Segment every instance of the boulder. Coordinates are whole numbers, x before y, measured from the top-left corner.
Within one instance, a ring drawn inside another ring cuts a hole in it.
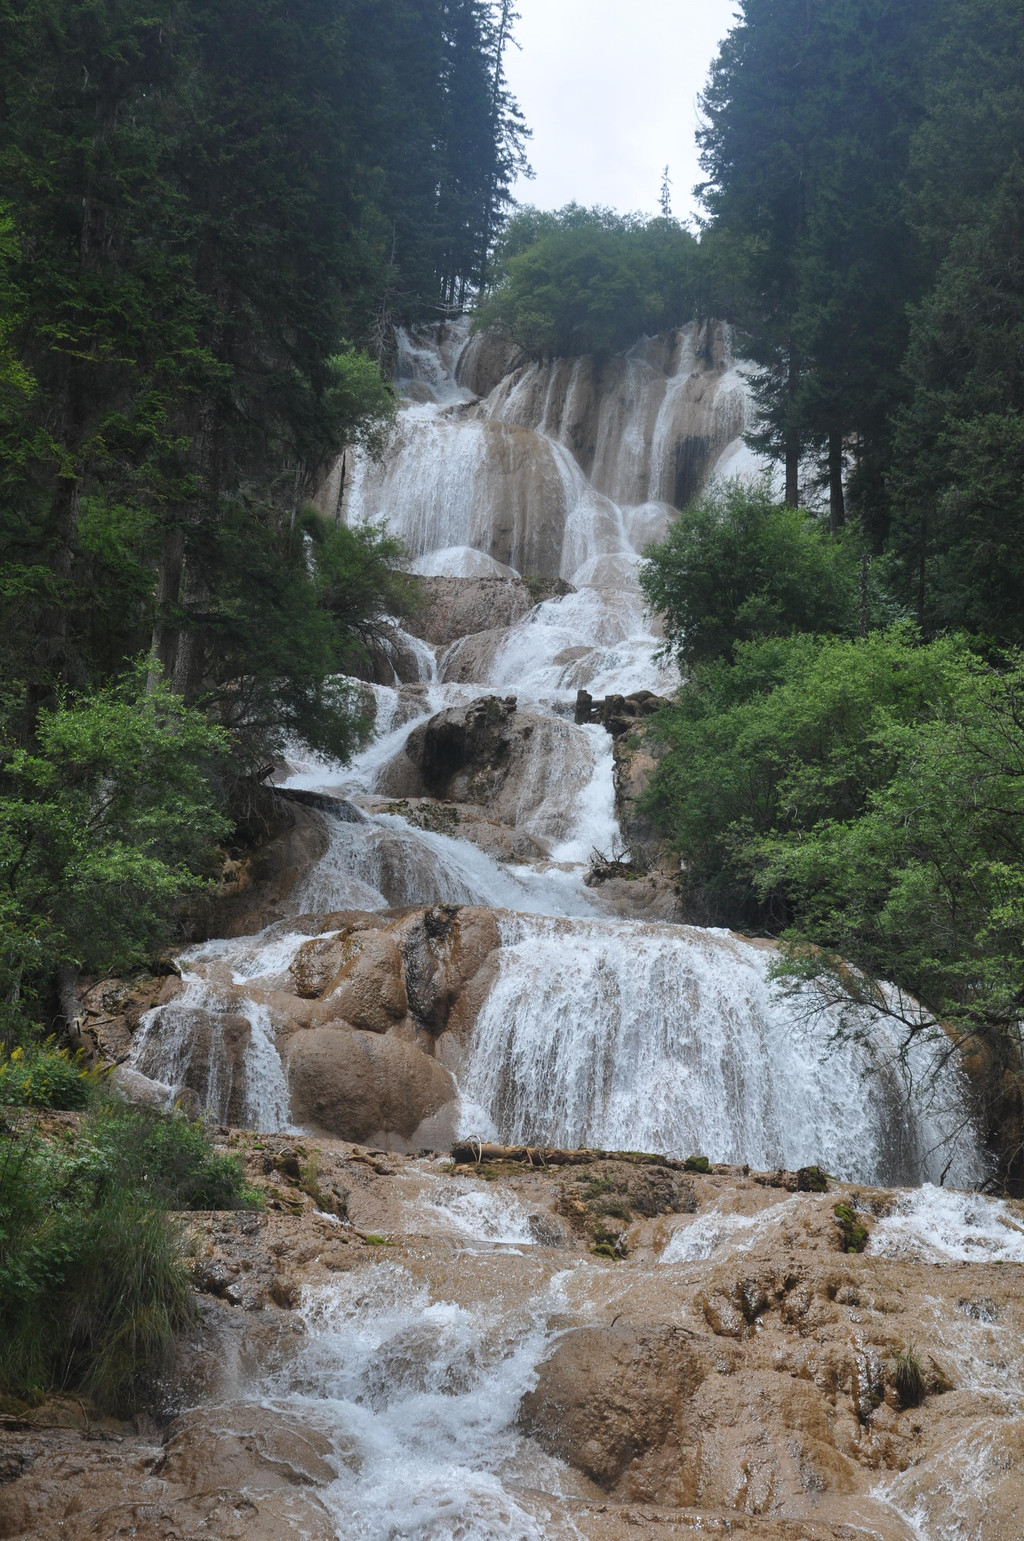
[[[409,1007],[417,1021],[431,1033],[438,1034],[448,1027],[452,1011],[460,997],[500,943],[500,934],[492,911],[476,907],[434,906],[411,917],[401,927],[405,980]]]
[[[690,1400],[722,1354],[716,1344],[712,1348],[681,1329],[661,1324],[624,1323],[575,1329],[563,1335],[550,1358],[540,1366],[536,1388],[522,1398],[520,1425],[550,1453],[566,1461],[607,1491],[617,1487],[632,1467],[653,1452],[695,1444],[700,1432],[690,1411]]]
[[[360,1143],[407,1141],[429,1120],[454,1101],[457,1094],[453,1078],[440,1064],[416,1047],[393,1035],[383,1036],[338,1025],[297,1031],[288,1041],[288,1070],[295,1121],[336,1137]]]
[[[331,1016],[363,1031],[383,1033],[407,1016],[409,1008],[404,978],[401,947],[389,929],[351,933],[339,939],[335,956],[339,967],[319,997],[329,1005]],[[306,943],[299,953],[305,953],[311,944]],[[298,960],[301,978],[302,963]]]
[[[592,772],[591,750],[572,725],[560,719],[517,710],[516,697],[485,696],[462,708],[449,708],[411,732],[404,748],[379,779],[380,789],[401,796],[421,795],[487,807],[492,817],[545,838],[562,839],[567,835],[566,821],[574,790],[582,791]]]
[[[219,889],[193,902],[190,914],[190,940],[203,940],[209,937],[251,935],[287,915],[286,900],[328,850],[329,840],[328,826],[321,810],[286,792],[260,786],[252,788],[251,807],[237,827],[244,854],[226,864]]]
[[[409,632],[436,647],[443,647],[472,634],[495,628],[512,626],[530,611],[535,602],[527,585],[522,580],[491,577],[420,577],[418,581],[422,605],[406,622]]]
[[[285,1487],[327,1486],[336,1475],[330,1439],[281,1409],[270,1410],[251,1403],[239,1402],[197,1409],[178,1418],[169,1428],[163,1454],[157,1465],[156,1474],[193,1492],[221,1488],[265,1491]]]

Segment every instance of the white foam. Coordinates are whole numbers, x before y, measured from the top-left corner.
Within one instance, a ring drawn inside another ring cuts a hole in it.
[[[515,1195],[504,1189],[494,1189],[481,1182],[467,1183],[451,1180],[439,1185],[434,1196],[417,1201],[415,1222],[409,1229],[419,1229],[423,1219],[433,1217],[444,1230],[454,1230],[472,1240],[487,1244],[530,1245],[534,1240],[527,1213]]]
[[[605,920],[548,920],[522,915],[500,919],[503,942],[496,979],[478,1016],[460,1082],[463,1092],[484,1107],[507,1142],[657,1151],[682,1157],[698,1149],[716,1161],[795,1169],[811,1163],[857,1181],[917,1181],[929,1178],[949,1159],[967,1182],[984,1173],[973,1135],[958,1134],[963,1089],[949,1066],[935,1073],[936,1106],[930,1108],[921,1093],[908,1109],[908,1087],[884,1021],[864,1015],[863,1036],[835,1039],[837,1021],[805,1014],[792,999],[780,998],[769,977],[770,953],[726,932]]]
[[[926,1183],[920,1189],[899,1195],[889,1213],[873,1227],[868,1249],[873,1255],[921,1261],[1024,1262],[1024,1212],[1005,1201],[971,1192],[952,1191]]]
[[[515,1427],[519,1405],[550,1345],[545,1322],[550,1303],[544,1294],[496,1313],[490,1304],[473,1308],[431,1298],[427,1287],[398,1265],[383,1264],[305,1294],[301,1310],[309,1335],[296,1360],[272,1383],[269,1404],[309,1422],[333,1442],[338,1478],[322,1495],[349,1541],[543,1541],[545,1524],[507,1484],[518,1461],[528,1463],[532,1485],[558,1491],[565,1468],[540,1453]]]
[[[747,1251],[757,1244],[770,1232],[792,1216],[796,1201],[791,1199],[780,1202],[757,1214],[751,1215],[723,1212],[717,1207],[675,1228],[658,1260],[663,1264],[704,1260],[716,1255]]]

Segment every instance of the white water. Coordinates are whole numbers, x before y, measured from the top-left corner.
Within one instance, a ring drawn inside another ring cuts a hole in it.
[[[747,1251],[762,1241],[764,1237],[792,1219],[795,1211],[801,1205],[819,1203],[819,1196],[802,1196],[778,1202],[760,1213],[752,1215],[723,1211],[717,1207],[675,1228],[658,1261],[664,1264],[705,1260],[722,1254]]]
[[[543,1457],[514,1426],[518,1406],[550,1344],[546,1317],[558,1300],[557,1285],[498,1314],[488,1307],[432,1298],[429,1288],[398,1264],[380,1264],[326,1288],[308,1291],[301,1311],[308,1335],[297,1362],[279,1376],[266,1404],[305,1418],[331,1439],[339,1475],[323,1496],[350,1541],[539,1541],[546,1535],[544,1507],[516,1493],[521,1466],[527,1465],[530,1483],[557,1493],[571,1476],[558,1462]]]
[[[860,1181],[912,1181],[939,1173],[952,1158],[951,1180],[969,1184],[985,1175],[972,1138],[963,1139],[951,1158],[942,1103],[955,1115],[962,1089],[952,1072],[938,1072],[938,1110],[913,1109],[895,1050],[879,1022],[867,1047],[850,1039],[830,1044],[829,1021],[817,1021],[776,997],[767,976],[770,954],[726,932],[612,921],[564,922],[513,917],[502,920],[503,946],[498,977],[481,1012],[460,1083],[510,1141],[657,1151],[681,1157],[701,1152],[715,1161],[794,1169],[811,1163]]]
[[[874,1255],[913,1261],[1009,1262],[1024,1263],[1024,1213],[1016,1206],[975,1193],[954,1192],[927,1183],[918,1190],[899,1195],[889,1213],[873,1227],[868,1250]]]
[[[889,1183],[936,1179],[950,1161],[949,1180],[967,1185],[984,1175],[973,1132],[960,1129],[961,1086],[951,1069],[936,1073],[929,1096],[910,1092],[883,1022],[864,1021],[864,1041],[834,1043],[836,1021],[811,1019],[772,994],[765,951],[724,933],[601,918],[600,895],[583,882],[590,853],[618,848],[611,739],[602,729],[570,722],[576,692],[672,691],[677,683],[635,579],[641,550],[662,533],[683,480],[744,462],[745,378],[725,329],[688,327],[672,338],[645,341],[598,372],[587,359],[520,369],[479,402],[459,380],[466,330],[453,326],[402,337],[399,369],[410,399],[383,465],[357,464],[348,481],[343,514],[350,521],[381,518],[407,542],[420,572],[562,575],[576,590],[536,605],[519,623],[466,636],[441,652],[408,638],[419,681],[374,688],[377,737],[348,767],[328,764],[294,746],[285,784],[368,804],[328,818],[329,849],[290,898],[292,913],[447,903],[491,906],[503,912],[500,965],[458,1073],[467,1121],[510,1139],[657,1150],[767,1166],[819,1163],[839,1175]],[[287,1087],[261,992],[275,990],[300,937],[283,924],[256,938],[208,944],[185,955],[185,992],[147,1018],[133,1051],[132,1067],[172,1090],[189,1077],[216,1116],[287,1125]],[[480,817],[535,841],[536,859],[504,860],[505,846],[420,827],[404,798],[415,768],[404,752],[410,734],[439,711],[464,707],[486,692],[514,696],[533,722],[515,771]],[[195,1014],[244,1016],[249,1037],[229,1070],[226,1040]],[[928,1050],[921,1048],[911,1067],[918,1085],[929,1082]]]

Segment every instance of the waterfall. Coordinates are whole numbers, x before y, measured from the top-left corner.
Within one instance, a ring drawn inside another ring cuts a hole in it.
[[[936,1093],[929,1108],[913,1107],[895,1046],[879,1022],[866,1041],[836,1038],[837,1021],[779,999],[768,978],[769,952],[728,932],[622,922],[538,920],[517,916],[504,919],[499,976],[482,1010],[460,1080],[467,1096],[484,1109],[504,1141],[707,1155],[714,1161],[794,1169],[812,1162],[861,1181],[912,1182],[939,1175],[952,1157],[947,1137],[964,1091],[954,1071],[935,1071]],[[976,1182],[985,1176],[973,1139],[963,1139],[952,1156],[953,1184]],[[928,1071],[923,1050],[916,1071]]]
[[[374,687],[375,737],[349,765],[330,764],[294,744],[283,784],[344,799],[327,819],[328,849],[287,901],[292,915],[462,904],[496,910],[501,942],[470,1032],[441,1054],[457,1075],[465,1130],[520,1141],[652,1150],[766,1167],[819,1163],[839,1174],[873,1182],[980,1181],[985,1171],[956,1070],[932,1066],[926,1048],[915,1047],[909,1077],[884,1022],[866,1014],[854,1039],[843,1035],[836,1018],[779,998],[769,978],[770,949],[720,931],[608,917],[609,907],[585,881],[590,854],[622,846],[615,810],[612,740],[603,728],[571,722],[576,692],[670,694],[680,683],[636,580],[643,548],[663,535],[675,506],[721,467],[751,475],[758,470],[745,446],[749,366],[734,357],[730,329],[711,322],[639,342],[622,357],[514,365],[491,389],[495,351],[457,322],[400,334],[397,381],[404,400],[388,452],[379,465],[350,455],[342,515],[351,523],[380,519],[406,543],[414,571],[472,582],[526,576],[540,596],[532,608],[488,627],[486,613],[442,647],[394,630],[417,678]],[[282,920],[257,937],[205,944],[183,955],[184,990],[174,1002],[147,1014],[130,1065],[173,1096],[184,1085],[219,1119],[282,1127],[289,1119],[288,1087],[274,1032],[289,1029],[287,969],[304,936]],[[425,796],[414,751],[437,713],[457,714],[489,693],[518,724],[482,806],[452,807]],[[340,479],[336,472],[323,495],[334,511]]]

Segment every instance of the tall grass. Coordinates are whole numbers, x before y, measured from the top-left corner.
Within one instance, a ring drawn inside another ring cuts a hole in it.
[[[88,1395],[103,1409],[125,1416],[147,1404],[172,1364],[176,1339],[195,1317],[180,1225],[168,1210],[251,1207],[255,1198],[246,1189],[237,1163],[212,1151],[203,1128],[184,1119],[113,1104],[84,1119],[74,1145],[49,1143],[22,1126],[0,1136],[0,1392],[21,1398],[72,1390]]]

